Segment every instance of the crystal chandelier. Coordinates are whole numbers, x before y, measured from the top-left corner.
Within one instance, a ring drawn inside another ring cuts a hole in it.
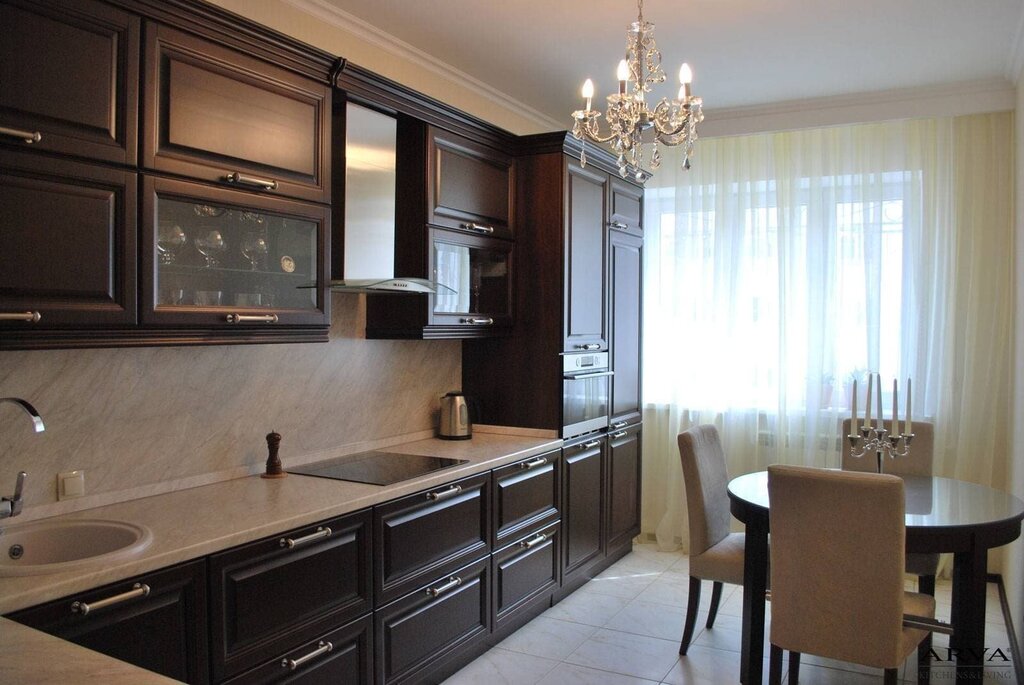
[[[645,163],[644,147],[648,142],[653,145],[648,167],[653,170],[660,166],[659,144],[667,146],[683,146],[683,169],[689,169],[697,134],[697,125],[703,120],[702,99],[691,95],[692,72],[685,62],[679,70],[680,87],[677,98],[673,100],[662,98],[651,111],[644,98],[654,85],[664,82],[666,77],[661,65],[661,54],[655,44],[653,24],[645,21],[642,14],[643,0],[638,0],[638,18],[627,31],[627,52],[617,69],[618,93],[607,96],[607,119],[610,131],[602,136],[598,122],[601,112],[591,109],[594,87],[590,78],[585,81],[581,94],[586,100],[586,109],[573,112],[573,136],[584,143],[580,158],[582,165],[586,165],[585,144],[587,140],[600,144],[611,143],[611,148],[618,156],[619,173],[624,179],[631,174],[639,181],[647,176],[642,167]]]

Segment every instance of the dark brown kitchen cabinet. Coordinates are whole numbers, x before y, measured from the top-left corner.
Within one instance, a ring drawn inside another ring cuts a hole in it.
[[[612,176],[610,182],[609,209],[608,228],[624,231],[642,237],[642,221],[643,189],[627,181]]]
[[[367,615],[346,625],[326,633],[282,654],[273,657],[255,668],[225,682],[225,685],[369,685],[373,682],[373,615]]]
[[[3,0],[0,4],[0,144],[66,154],[131,166],[136,162],[140,18],[95,0]]]
[[[490,630],[490,558],[486,557],[463,567],[452,570],[375,612],[377,684],[382,685],[396,683],[437,682],[460,664],[445,668],[445,663],[457,657],[457,653],[485,636]],[[445,669],[439,677],[432,677],[434,670]]]
[[[563,574],[565,582],[592,563],[601,559],[605,552],[605,475],[607,456],[607,441],[602,437],[594,437],[569,444],[563,448],[564,476],[562,533],[564,537],[563,546]]]
[[[513,238],[515,195],[515,171],[514,158],[506,153],[438,128],[429,127],[427,131],[428,149],[427,155],[428,211],[427,222],[435,225],[494,237]]]
[[[42,155],[0,150],[0,332],[0,339],[14,345],[24,336],[38,335],[56,329],[128,325],[136,322],[136,173],[71,161],[58,161]]]
[[[630,548],[633,538],[640,533],[641,457],[641,441],[642,433],[640,425],[634,425],[608,434],[607,492],[607,539],[606,546],[608,555],[622,548]]]
[[[155,23],[146,25],[144,53],[146,68],[143,108],[146,134],[142,146],[142,165],[148,168],[273,195],[288,196],[324,203],[330,203],[329,160],[331,90],[326,85],[213,42]]]
[[[490,473],[483,473],[398,499],[374,508],[375,568],[375,598],[378,605],[392,601],[430,580],[490,552]]]
[[[493,473],[493,505],[494,515],[492,544],[494,549],[500,549],[511,541],[533,532],[559,518],[561,499],[561,478],[560,451],[556,450],[495,469]]]
[[[436,294],[429,296],[431,302],[428,328],[440,328],[451,327],[465,329],[508,327],[512,321],[512,242],[438,229],[430,229],[431,248],[430,268],[436,282],[440,284]]]
[[[207,663],[206,602],[206,560],[199,560],[105,586],[9,615],[11,619],[82,646],[180,681],[200,684],[209,682]]]
[[[299,529],[240,547],[210,557],[212,674],[217,681],[257,666],[271,653],[300,648],[309,641],[322,639],[331,628],[372,610],[371,535],[371,513],[367,510]]]
[[[539,530],[532,532],[492,555],[492,574],[494,589],[494,630],[498,631],[507,624],[518,623],[516,614],[537,599],[541,599],[541,608],[550,604],[550,596],[560,581],[560,563],[559,554],[561,547],[559,522],[555,522]]]
[[[610,368],[613,373],[612,380],[610,419],[611,425],[641,421],[641,355],[643,288],[642,279],[643,257],[643,238],[613,229],[609,234],[609,298],[611,333]]]
[[[329,324],[325,271],[328,237],[329,207],[148,175],[143,182],[142,219],[142,322],[159,326],[202,326],[250,335],[293,327],[318,327],[322,333]]]
[[[592,166],[584,168],[576,160],[567,159],[565,201],[567,212],[565,243],[565,307],[564,311],[565,351],[603,350],[608,348],[608,323],[606,303],[607,283],[605,226],[606,222],[610,179],[608,174]]]

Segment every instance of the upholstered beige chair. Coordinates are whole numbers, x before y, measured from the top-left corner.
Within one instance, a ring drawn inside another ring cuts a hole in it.
[[[797,683],[800,653],[808,653],[885,670],[885,683],[896,684],[898,668],[917,647],[919,662],[927,658],[932,635],[927,629],[904,627],[905,616],[920,617],[922,625],[934,620],[935,601],[931,596],[903,591],[905,533],[903,480],[893,475],[771,465],[768,470],[771,530],[770,567],[771,584],[770,683],[781,682],[782,650],[790,650],[790,683]]]
[[[689,595],[684,630],[679,653],[685,655],[693,635],[701,590],[701,580],[713,581],[711,604],[706,626],[711,629],[716,617],[724,583],[742,585],[745,537],[743,533],[730,533],[730,512],[727,492],[728,478],[724,454],[717,430],[713,425],[701,425],[678,435],[678,442],[685,484],[690,540]]]
[[[899,476],[931,476],[933,472],[933,456],[934,432],[932,423],[923,421],[914,421],[913,426],[914,435],[909,454],[905,457],[890,458],[883,457],[883,472]],[[939,559],[939,554],[910,553],[906,558],[906,572],[918,576],[918,590],[923,593],[935,596],[935,580]],[[850,434],[851,421],[848,417],[842,423],[842,469],[850,471],[877,472],[877,459],[875,454],[868,454],[860,458],[853,457],[851,445],[845,436]],[[888,428],[888,421],[883,423]]]

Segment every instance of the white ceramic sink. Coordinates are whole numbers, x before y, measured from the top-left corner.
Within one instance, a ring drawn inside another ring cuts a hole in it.
[[[132,557],[146,548],[152,542],[152,533],[147,527],[114,520],[80,519],[81,520],[44,521],[0,528],[0,576],[14,576],[55,573],[105,564],[111,561]]]

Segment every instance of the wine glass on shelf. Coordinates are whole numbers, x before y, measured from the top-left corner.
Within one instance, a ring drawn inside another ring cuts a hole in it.
[[[227,245],[220,231],[215,229],[211,229],[202,234],[194,240],[195,247],[204,258],[208,268],[219,266],[219,262],[218,257],[227,250]]]
[[[241,246],[241,251],[244,257],[250,262],[251,270],[256,271],[263,262],[269,250],[266,238],[257,233],[251,232],[245,236]]]
[[[177,254],[187,242],[187,237],[184,231],[179,225],[167,222],[160,224],[157,237],[157,248],[160,264],[165,265],[173,264],[176,258]]]

